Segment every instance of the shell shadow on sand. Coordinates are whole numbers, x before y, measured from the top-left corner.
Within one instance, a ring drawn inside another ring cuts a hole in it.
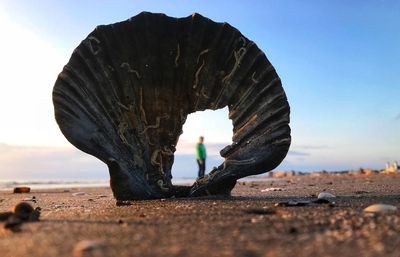
[[[217,23],[198,14],[183,18],[175,18],[160,14],[144,12],[125,21],[109,25],[101,25],[88,35],[74,51],[70,59],[58,77],[53,90],[53,99],[56,120],[63,134],[77,148],[98,158],[108,165],[112,190],[116,199],[125,200],[163,198],[175,196],[197,196],[230,193],[237,179],[269,171],[278,166],[287,154],[291,142],[289,122],[290,108],[279,78],[274,68],[256,44],[245,37],[236,29],[226,23]],[[225,162],[189,187],[176,187],[171,184],[171,168],[173,164],[175,148],[188,114],[208,109],[216,110],[225,107],[229,107],[229,116],[233,124],[233,143],[219,151]]]

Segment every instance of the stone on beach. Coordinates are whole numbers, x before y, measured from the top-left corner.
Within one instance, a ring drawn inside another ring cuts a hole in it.
[[[261,190],[261,192],[277,191],[283,191],[286,189],[279,187],[269,187],[271,188],[266,188]]]
[[[323,199],[328,200],[336,197],[336,196],[330,193],[326,192],[322,192],[318,194],[317,198],[319,199]]]
[[[83,196],[88,194],[85,192],[77,192],[72,194],[74,196]]]
[[[37,200],[35,196],[31,196],[33,197],[24,198],[23,201],[31,201],[35,203],[37,202]]]
[[[75,245],[73,252],[73,256],[76,257],[80,257],[99,256],[106,256],[105,250],[105,246],[96,241],[90,240],[82,240]]]
[[[391,212],[395,212],[399,209],[395,206],[386,204],[373,204],[364,209],[364,212],[369,213],[384,213]]]
[[[306,206],[312,203],[309,201],[288,201],[286,202],[281,202],[275,203],[274,207],[297,207]]]
[[[40,209],[39,207],[35,209],[28,203],[24,202],[21,202],[15,206],[13,212],[5,212],[0,214],[2,218],[1,220],[5,220],[4,228],[8,229],[14,232],[20,231],[20,229],[21,225],[25,222],[39,221],[40,213]]]
[[[272,208],[265,207],[261,208],[254,208],[246,209],[245,212],[249,214],[265,215],[269,215],[276,214],[276,209]]]

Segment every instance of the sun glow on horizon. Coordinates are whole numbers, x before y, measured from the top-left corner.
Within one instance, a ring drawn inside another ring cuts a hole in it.
[[[0,142],[15,145],[53,145],[66,146],[68,143],[60,132],[54,119],[51,94],[53,85],[58,74],[68,59],[67,55],[63,54],[62,50],[52,46],[50,42],[33,32],[28,28],[22,26],[14,19],[9,18],[0,8],[0,29],[5,36],[0,41],[0,69],[3,73],[0,77],[0,90],[7,93],[0,94],[0,116],[2,120],[0,130]]]

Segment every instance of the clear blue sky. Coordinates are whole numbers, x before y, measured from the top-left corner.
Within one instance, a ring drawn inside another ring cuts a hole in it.
[[[326,169],[331,170],[364,167],[383,168],[385,161],[400,160],[400,1],[339,1],[284,1],[182,1],[173,0],[165,1],[21,1],[1,0],[0,5],[0,15],[11,24],[28,31],[39,38],[38,48],[30,49],[30,42],[20,42],[13,48],[13,39],[17,40],[18,35],[2,35],[2,41],[6,37],[10,43],[4,51],[14,54],[24,48],[38,55],[17,55],[21,63],[28,60],[32,69],[38,69],[30,87],[41,89],[49,96],[40,101],[50,101],[33,114],[40,122],[25,124],[25,131],[14,138],[12,124],[18,123],[17,119],[7,123],[0,131],[0,143],[22,147],[21,137],[29,145],[42,146],[67,144],[52,121],[51,98],[51,88],[58,74],[74,49],[96,25],[112,23],[126,19],[143,11],[161,12],[171,16],[184,17],[197,12],[216,21],[227,22],[238,29],[261,48],[275,67],[281,79],[291,107],[292,146],[289,155],[279,169],[312,170]],[[0,81],[3,98],[14,99],[4,95],[10,87],[24,88],[28,83],[7,81]],[[216,123],[221,122],[220,129],[231,130],[225,111],[212,116]],[[20,72],[18,65],[10,67],[3,59],[4,73]],[[5,110],[22,108],[21,104],[10,107],[10,103],[0,104],[0,107]],[[42,54],[53,56],[43,60],[41,65],[35,65]],[[210,145],[222,143],[212,137]],[[48,113],[50,118],[40,117],[39,113]],[[43,44],[53,49],[47,52]],[[42,79],[35,84],[36,75]],[[7,113],[3,111],[1,115],[8,118]]]

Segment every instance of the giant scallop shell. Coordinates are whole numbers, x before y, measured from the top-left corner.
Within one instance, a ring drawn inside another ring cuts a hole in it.
[[[277,73],[262,51],[256,45],[227,23],[217,23],[198,14],[183,18],[175,18],[164,15],[144,12],[125,21],[109,25],[101,25],[88,35],[74,51],[68,63],[58,77],[53,90],[53,98],[56,120],[62,132],[71,143],[81,150],[98,158],[109,166],[110,182],[115,198],[119,200],[162,198],[174,196],[196,196],[210,194],[229,194],[237,179],[269,171],[279,165],[286,155],[290,146],[289,107],[286,96]],[[227,105],[229,109],[229,116],[233,124],[233,143],[221,150],[221,156],[225,158],[224,162],[203,178],[196,181],[192,187],[184,189],[171,185],[171,171],[177,142],[188,114],[207,109],[217,110]]]

